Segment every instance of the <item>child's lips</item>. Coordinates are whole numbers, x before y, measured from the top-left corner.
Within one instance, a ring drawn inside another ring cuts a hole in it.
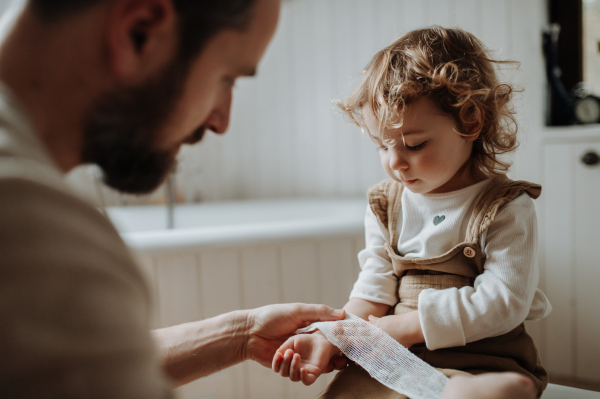
[[[417,180],[418,179],[415,179],[411,180],[402,180],[402,183],[405,185],[409,185],[414,184]]]

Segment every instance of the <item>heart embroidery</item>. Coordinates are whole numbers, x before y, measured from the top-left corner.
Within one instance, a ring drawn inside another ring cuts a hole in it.
[[[435,217],[433,222],[436,226],[445,220],[445,216],[443,215],[441,216],[437,216]]]

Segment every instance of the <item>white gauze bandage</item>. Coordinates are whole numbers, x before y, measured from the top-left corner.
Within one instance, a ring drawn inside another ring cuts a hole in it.
[[[296,333],[306,333],[320,330],[332,344],[339,348],[349,359],[356,362],[368,372],[375,379],[389,388],[412,399],[436,399],[440,397],[448,380],[446,376],[420,359],[378,327],[354,315],[347,313],[346,319],[333,322],[318,322],[296,331]]]

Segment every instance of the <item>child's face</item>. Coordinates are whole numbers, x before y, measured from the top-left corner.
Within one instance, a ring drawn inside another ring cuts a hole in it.
[[[406,107],[404,114],[404,122],[401,128],[386,131],[385,137],[394,140],[396,144],[392,146],[386,146],[379,137],[375,136],[378,130],[379,123],[368,106],[362,109],[363,118],[372,138],[379,146],[379,152],[383,168],[390,177],[402,183],[413,192],[421,194],[432,193],[443,193],[457,190],[475,183],[465,165],[471,154],[473,143],[476,137],[464,138],[454,131],[455,125],[454,120],[449,116],[441,111],[433,101],[427,98],[421,98]]]

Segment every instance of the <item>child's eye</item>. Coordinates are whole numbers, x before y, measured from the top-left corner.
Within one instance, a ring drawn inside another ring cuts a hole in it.
[[[408,150],[415,151],[419,150],[425,146],[426,142],[426,141],[423,142],[415,146],[410,146],[406,145],[406,147]]]

